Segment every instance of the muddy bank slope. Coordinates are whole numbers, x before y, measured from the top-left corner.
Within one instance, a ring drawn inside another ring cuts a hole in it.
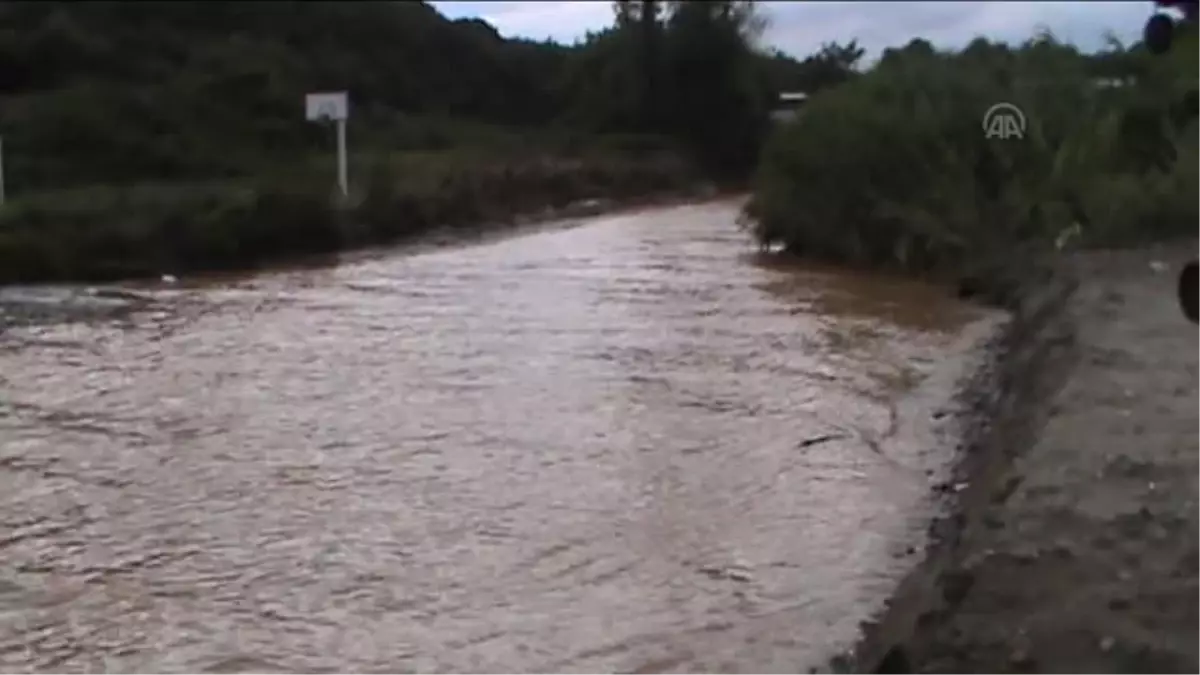
[[[869,627],[852,669],[881,672],[1198,672],[1197,534],[1197,334],[1175,305],[1175,273],[1197,249],[1195,241],[1126,251],[1082,253],[1047,278],[1029,282],[1007,330],[997,337],[990,366],[963,389],[962,453],[955,483],[947,487],[950,517],[933,524],[928,559],[905,580],[878,624]]]

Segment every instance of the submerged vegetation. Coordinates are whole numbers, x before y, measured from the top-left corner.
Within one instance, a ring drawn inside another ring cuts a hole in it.
[[[975,277],[1041,251],[1081,244],[1105,245],[1195,233],[1198,213],[1195,34],[1169,58],[1150,55],[1139,44],[1130,48],[1114,43],[1103,53],[1086,55],[1046,34],[1015,47],[978,40],[958,52],[941,52],[921,40],[885,53],[877,65],[851,81],[814,99],[797,121],[781,128],[767,144],[746,213],[753,233],[762,246],[782,246],[795,253],[843,263]],[[992,105],[1003,102],[1016,106],[1025,115],[1023,133],[1005,138],[984,133],[984,115]]]

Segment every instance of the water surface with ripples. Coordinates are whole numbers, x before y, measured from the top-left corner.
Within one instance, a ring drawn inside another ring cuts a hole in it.
[[[721,202],[621,214],[467,247],[369,256],[336,267],[286,271],[167,287],[3,290],[0,307],[62,304],[60,319],[13,321],[0,334],[0,670],[279,671],[687,671],[794,672],[816,666],[847,645],[908,567],[930,511],[929,488],[951,460],[952,446],[932,422],[996,317],[915,283],[762,262],[734,224],[737,204]]]

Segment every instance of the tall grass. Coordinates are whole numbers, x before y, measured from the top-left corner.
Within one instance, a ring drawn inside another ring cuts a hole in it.
[[[335,191],[333,158],[325,156],[264,177],[192,183],[98,186],[28,195],[0,207],[0,283],[128,278],[198,270],[245,269],[296,256],[328,253],[411,238],[436,228],[469,228],[506,223],[515,217],[592,198],[632,199],[686,191],[699,185],[698,177],[690,166],[671,153],[622,153],[609,151],[569,155],[538,155],[473,151],[354,156],[350,199],[342,199]]]

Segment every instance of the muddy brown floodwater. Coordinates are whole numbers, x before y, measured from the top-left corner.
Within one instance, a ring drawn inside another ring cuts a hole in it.
[[[933,421],[997,317],[915,284],[761,263],[735,224],[736,203],[716,203],[621,214],[464,248],[376,256],[328,269],[281,272],[172,288],[8,289],[0,305],[58,307],[0,333],[0,670],[269,671],[795,671],[817,666],[856,640],[858,629],[914,561],[932,507],[928,485],[944,476],[954,448]]]

